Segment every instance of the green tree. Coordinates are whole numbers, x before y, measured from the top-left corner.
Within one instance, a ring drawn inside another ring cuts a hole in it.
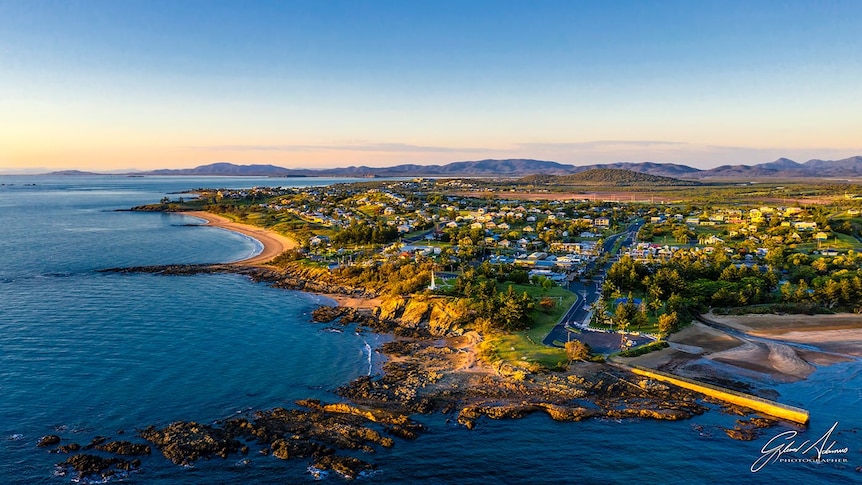
[[[584,361],[588,360],[592,352],[592,351],[589,345],[578,340],[573,340],[566,342],[565,349],[570,363],[576,360]]]
[[[658,327],[660,332],[666,335],[671,333],[675,331],[679,322],[678,314],[675,312],[659,315]]]

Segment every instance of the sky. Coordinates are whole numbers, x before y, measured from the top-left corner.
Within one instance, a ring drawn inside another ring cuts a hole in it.
[[[862,156],[862,1],[626,1],[530,0],[262,1],[0,0],[0,171],[77,169],[95,171],[192,167],[215,162],[260,163],[296,168],[425,164],[493,158],[532,158],[580,165],[621,161],[681,163],[700,168],[768,162],[784,156],[798,161]]]

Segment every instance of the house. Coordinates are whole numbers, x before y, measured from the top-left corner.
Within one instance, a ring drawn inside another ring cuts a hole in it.
[[[811,231],[817,229],[817,223],[812,221],[798,221],[793,223],[793,227],[798,230]]]
[[[610,226],[610,222],[609,218],[605,217],[599,217],[595,219],[594,224],[599,227],[608,227]]]
[[[328,236],[322,235],[316,235],[318,236],[314,236],[309,239],[309,244],[312,246],[317,246],[323,244],[327,244],[330,242],[330,238]]]

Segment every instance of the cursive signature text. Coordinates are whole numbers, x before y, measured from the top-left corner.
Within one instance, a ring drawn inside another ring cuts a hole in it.
[[[848,447],[838,448],[835,441],[830,438],[837,425],[837,421],[830,429],[815,441],[807,440],[797,444],[798,431],[787,431],[779,434],[769,440],[761,449],[761,456],[756,459],[749,469],[755,474],[769,464],[781,461],[794,462],[811,462],[832,461],[834,460],[824,457],[829,455],[844,454],[848,453]],[[802,458],[793,456],[784,457],[792,454],[801,454]],[[816,456],[810,456],[810,452],[816,452]],[[833,461],[845,461],[847,459],[838,459]]]

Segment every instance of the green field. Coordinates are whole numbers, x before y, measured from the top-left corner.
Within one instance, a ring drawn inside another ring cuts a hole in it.
[[[489,337],[486,344],[487,352],[498,358],[515,365],[522,364],[539,364],[547,368],[556,368],[568,361],[564,349],[545,346],[541,342],[575,301],[578,297],[573,293],[561,287],[556,287],[546,290],[534,285],[512,285],[518,294],[525,291],[537,300],[537,308],[532,312],[533,324],[530,329],[508,334],[501,334]],[[545,311],[538,307],[538,300],[544,297],[548,297],[557,300],[557,305],[549,311]],[[502,284],[501,288],[506,288],[509,284]]]

